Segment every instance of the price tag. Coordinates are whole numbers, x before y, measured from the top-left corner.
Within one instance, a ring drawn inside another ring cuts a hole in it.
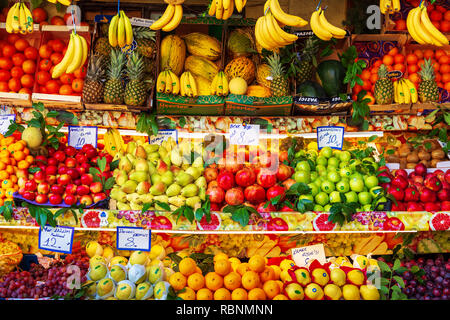
[[[146,27],[150,27],[154,22],[154,20],[141,18],[133,17],[129,19],[131,20],[130,21],[131,25],[136,26]]]
[[[244,145],[259,146],[259,141],[260,125],[252,125],[243,123],[245,124],[231,124],[229,131],[229,139],[231,145]]]
[[[156,144],[161,145],[162,142],[168,140],[170,136],[178,145],[178,131],[175,129],[168,129],[166,130],[158,130],[158,134],[155,136],[150,136],[149,139],[149,144]]]
[[[314,260],[318,260],[322,264],[326,263],[326,257],[323,244],[314,245],[297,248],[292,249],[292,258],[298,267],[305,267]]]
[[[344,127],[334,126],[324,126],[322,127],[317,127],[317,141],[319,150],[327,146],[334,149],[342,150],[343,146],[344,131]]]
[[[8,114],[6,115],[0,115],[0,132],[1,134],[5,134],[8,130],[10,123],[11,125],[11,119],[14,123],[16,116],[15,114]]]
[[[98,127],[80,126],[68,126],[68,145],[73,147],[77,149],[81,149],[85,144],[91,144],[92,146],[97,147],[97,143]]]
[[[150,251],[151,249],[151,230],[141,228],[137,227],[117,227],[116,242],[116,246],[117,250],[121,250]]]
[[[40,228],[39,237],[39,241],[38,245],[39,249],[69,254],[72,252],[72,248],[74,232],[74,227],[59,226],[53,227],[47,225]]]

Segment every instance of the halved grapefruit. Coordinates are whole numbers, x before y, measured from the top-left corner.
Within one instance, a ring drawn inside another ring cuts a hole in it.
[[[99,211],[89,210],[85,212],[84,212],[82,216],[81,217],[81,223],[82,227],[89,228],[99,228],[101,220],[99,216],[100,212]]]
[[[207,222],[206,217],[207,216],[203,216],[201,220],[197,222],[197,226],[199,230],[210,231],[217,230],[220,228],[221,224],[221,219],[220,214],[219,214],[215,212],[211,212],[211,218],[210,222]]]
[[[429,225],[431,230],[436,231],[445,231],[450,229],[450,215],[446,213],[435,213],[437,214],[433,214],[433,216],[429,221]]]
[[[329,214],[325,213],[320,213],[313,221],[313,229],[316,231],[331,231],[336,229],[336,223],[334,223],[328,220]]]

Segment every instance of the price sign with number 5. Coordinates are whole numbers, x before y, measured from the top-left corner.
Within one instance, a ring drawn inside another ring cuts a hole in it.
[[[344,131],[344,127],[334,126],[324,126],[320,127],[317,127],[317,142],[319,150],[325,147],[329,147],[335,149],[342,150],[343,146]]]
[[[151,251],[151,230],[141,228],[137,227],[117,227],[116,246],[117,250],[123,250],[146,251]]]
[[[85,144],[90,144],[95,147],[97,147],[97,143],[98,127],[80,126],[69,126],[68,130],[68,145],[73,147],[77,149],[81,149]]]

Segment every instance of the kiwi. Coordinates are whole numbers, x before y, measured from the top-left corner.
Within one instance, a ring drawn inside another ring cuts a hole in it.
[[[437,149],[432,151],[431,156],[433,159],[437,159],[441,160],[445,158],[445,154],[443,150],[441,149]]]
[[[434,168],[436,167],[438,162],[440,162],[440,160],[438,159],[432,159],[430,162],[430,166]]]
[[[430,153],[422,150],[418,152],[418,156],[420,160],[427,160],[427,161],[431,159],[431,157]]]
[[[422,160],[418,163],[423,163],[426,167],[430,167],[430,162],[426,160]]]
[[[412,152],[408,155],[407,155],[406,159],[408,163],[415,163],[419,162],[419,158],[417,152],[413,151],[415,152]]]

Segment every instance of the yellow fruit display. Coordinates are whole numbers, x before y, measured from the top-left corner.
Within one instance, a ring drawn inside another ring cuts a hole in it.
[[[234,77],[229,83],[229,87],[230,93],[240,95],[244,95],[247,91],[247,87],[248,89],[247,83],[243,78],[239,77]]]
[[[185,62],[186,54],[186,45],[183,39],[176,35],[167,35],[161,42],[161,52],[160,69],[163,70],[169,69],[178,76],[180,76],[183,70]]]

